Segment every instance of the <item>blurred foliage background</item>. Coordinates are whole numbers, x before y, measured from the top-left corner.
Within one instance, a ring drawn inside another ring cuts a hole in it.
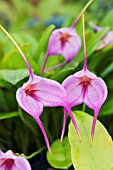
[[[87,2],[87,0],[52,0],[54,1],[46,0],[0,0],[0,22],[11,34],[20,46],[34,71],[35,74],[40,75],[41,69],[46,52],[48,40],[51,32],[54,28],[67,27],[71,26],[78,15]],[[14,152],[23,153],[28,155],[45,146],[45,142],[38,126],[34,119],[19,108],[15,97],[16,91],[22,84],[28,80],[28,73],[25,65],[20,56],[20,55],[8,38],[0,30],[0,148],[5,151],[11,148]],[[87,50],[89,70],[93,72],[98,76],[102,77],[107,84],[109,93],[108,97],[99,114],[98,120],[99,119],[107,129],[111,136],[113,137],[113,44],[111,44],[101,51],[96,51],[97,47],[102,43],[101,39],[109,30],[113,30],[113,22],[112,18],[113,14],[113,0],[95,0],[90,6],[85,13],[86,29]],[[51,143],[60,136],[62,125],[63,112],[62,108],[45,108],[41,118]],[[62,68],[59,68],[44,74],[44,77],[50,78],[62,83],[65,78],[79,70],[81,70],[83,65],[83,46],[78,55],[73,61]],[[64,59],[61,55],[59,56],[49,57],[47,64],[47,68],[62,62]],[[88,25],[91,20],[97,25],[105,27],[102,32],[94,32],[92,28]],[[78,34],[82,37],[82,29],[81,18],[76,28]],[[82,110],[82,105],[73,108],[73,110]],[[93,115],[93,111],[86,107],[86,112]],[[45,150],[38,156],[39,160],[45,154]],[[67,117],[67,128],[66,135],[68,130],[69,117]]]

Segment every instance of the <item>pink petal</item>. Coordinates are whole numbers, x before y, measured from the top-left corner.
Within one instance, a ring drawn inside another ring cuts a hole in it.
[[[106,44],[110,44],[113,43],[113,31],[109,31],[102,39],[104,43],[105,42]]]
[[[75,37],[75,35],[72,37],[70,37],[69,41],[65,43],[65,45],[63,49],[62,53],[64,56],[67,62],[68,62],[75,58],[79,51],[81,47],[81,40],[79,36],[77,34]]]
[[[8,150],[5,154],[1,149],[0,151],[0,160],[1,158],[5,159],[3,158],[10,159],[16,159],[16,155],[10,150]]]
[[[100,110],[96,109],[94,111],[94,119],[93,120],[91,133],[90,144],[92,145],[94,135],[96,123],[97,118],[99,111]]]
[[[80,79],[75,77],[76,76],[72,75],[70,76],[64,80],[64,82],[62,84],[66,91],[68,98],[70,106],[72,107],[82,103],[83,101],[83,87],[80,83]]]
[[[86,76],[92,79],[96,78],[97,76],[91,72],[90,72],[87,68],[85,72],[83,67],[83,69],[82,70],[75,73],[74,76],[78,78],[80,78],[84,76]]]
[[[113,31],[110,31],[102,38],[103,44],[100,45],[97,49],[97,51],[102,49],[113,43],[113,37],[112,39],[113,35]]]
[[[24,157],[18,156],[14,163],[13,168],[12,166],[12,170],[31,170],[30,164],[29,163]]]
[[[97,77],[98,78],[96,78],[92,80],[91,81],[91,85],[88,86],[85,96],[84,101],[85,104],[92,109],[100,109],[105,100],[106,100],[107,96],[107,87],[103,80],[102,79]]]
[[[43,104],[32,97],[28,95],[26,95],[25,91],[21,88],[19,88],[16,93],[16,98],[19,104],[23,110],[24,110],[32,116],[35,117],[35,115],[41,116],[39,115],[42,113],[43,109]]]
[[[53,32],[50,38],[48,45],[48,54],[51,55],[56,55],[61,53],[61,45],[59,37],[60,37],[60,31],[61,30],[57,29],[54,31]]]
[[[50,153],[51,156],[52,154],[50,147],[49,141],[45,130],[43,125],[40,119],[38,118],[40,117],[35,117],[36,120],[43,134],[46,144],[47,148]]]
[[[105,101],[107,97],[107,87],[103,80],[102,79],[97,77],[98,78],[96,78],[92,80],[91,79],[91,83],[88,87],[85,95],[84,102],[88,107],[94,110],[94,117],[92,125],[91,137],[91,141],[90,141],[92,145],[92,143],[94,135],[95,128],[96,122],[97,117],[100,109],[102,105]]]
[[[63,139],[66,126],[66,110],[64,108],[64,114],[63,121],[63,125],[61,135],[61,136],[60,142],[61,144]]]
[[[96,25],[92,22],[89,23],[92,28],[97,31],[101,31],[103,28]]]
[[[36,95],[38,96],[39,101],[43,103],[44,106],[50,106],[48,107],[59,106],[65,106],[65,103],[67,103],[67,96],[65,91],[63,87],[57,82],[53,80],[45,79],[47,78],[42,78],[40,82],[38,83]]]

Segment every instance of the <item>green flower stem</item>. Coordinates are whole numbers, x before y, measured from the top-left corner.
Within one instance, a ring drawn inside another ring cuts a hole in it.
[[[21,119],[28,128],[28,124],[25,119],[23,115],[21,107],[18,105],[18,109],[19,115]]]
[[[21,156],[27,159],[30,159],[42,152],[46,147],[45,146],[41,148],[37,151],[28,156],[24,155],[23,153],[21,154],[16,153],[17,156]]]
[[[83,103],[82,111],[85,112],[86,105]]]
[[[46,147],[45,146],[41,148],[37,151],[28,156],[24,156],[27,158],[25,159],[30,159],[36,155],[42,152]]]

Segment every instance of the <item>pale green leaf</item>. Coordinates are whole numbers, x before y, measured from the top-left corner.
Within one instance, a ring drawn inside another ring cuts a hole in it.
[[[0,70],[0,79],[2,79],[14,85],[16,84],[23,79],[29,75],[28,70],[26,69],[19,69],[15,70]]]
[[[80,129],[82,141],[80,142],[78,139],[78,137],[75,129],[71,121],[69,128],[69,140],[71,147],[71,155],[73,164],[75,169],[78,170],[113,170],[113,143],[111,138],[104,126],[98,121],[97,120],[96,126],[95,133],[92,146],[90,146],[90,139],[91,129],[93,117],[81,111],[75,111],[74,113],[74,117]]]
[[[38,60],[39,63],[40,61],[39,62],[40,57],[38,59],[37,54],[39,57],[41,55],[41,51],[42,52],[47,48],[47,44],[50,34],[55,27],[54,25],[51,25],[48,27],[47,28],[41,37],[39,41],[38,46],[33,57],[36,62]],[[41,56],[41,61],[43,61],[42,57]]]
[[[47,159],[51,166],[55,167],[53,168],[64,169],[68,169],[72,164],[71,158],[70,147],[69,142],[67,137],[65,137],[62,143],[63,144],[60,144],[60,140],[58,139],[51,145],[52,155],[52,157],[48,151],[47,153]]]
[[[0,113],[0,120],[5,119],[7,119],[15,117],[19,115],[20,114],[16,111],[12,112],[2,113]]]

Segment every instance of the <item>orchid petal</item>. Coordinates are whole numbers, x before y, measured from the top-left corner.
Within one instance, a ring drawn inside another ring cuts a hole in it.
[[[32,116],[34,117],[36,115],[40,116],[41,112],[42,114],[43,108],[43,104],[40,102],[36,100],[34,100],[36,99],[28,95],[26,95],[26,94],[24,90],[25,89],[20,88],[18,90],[17,89],[16,98],[19,104],[23,110],[24,110]]]
[[[64,80],[64,82],[62,84],[66,91],[68,98],[70,106],[72,107],[76,105],[81,104],[83,101],[83,95],[82,91],[83,93],[83,88],[81,84],[80,85],[80,81],[78,77],[77,79],[73,74],[72,76],[70,76]]]
[[[60,35],[60,31],[57,29],[54,31],[53,32],[48,43],[48,54],[51,55],[56,55],[61,53],[61,44],[59,39]]]
[[[16,159],[16,157],[14,153],[10,150],[8,150],[5,154],[1,149],[0,152],[0,158],[1,158],[5,159],[3,158],[11,159]],[[1,163],[1,162],[0,161],[0,163]]]
[[[108,31],[105,36],[102,37],[102,42],[103,42],[97,49],[97,51],[102,49],[109,45],[110,44],[112,44],[113,42],[113,37],[112,39],[113,35],[113,31]],[[94,30],[99,31],[103,30],[105,28],[97,26],[93,23],[91,22],[90,21],[90,25]]]
[[[35,117],[36,120],[43,134],[46,144],[47,148],[50,153],[51,156],[52,154],[50,147],[49,141],[46,133],[43,125],[40,119],[38,118],[40,117]]]
[[[99,111],[100,110],[96,109],[94,111],[94,119],[93,120],[91,133],[90,144],[92,145],[94,135],[96,122]]]
[[[92,143],[94,135],[95,128],[96,122],[97,117],[100,109],[102,105],[105,101],[107,97],[107,87],[103,80],[100,78],[98,77],[92,80],[91,81],[91,85],[89,85],[85,95],[84,102],[88,107],[94,110],[94,117],[92,125],[91,137],[91,141],[90,141],[92,145]]]
[[[31,170],[31,168],[28,162],[24,157],[18,156],[14,163],[13,168],[12,166],[12,170],[21,170],[19,169],[24,170]]]
[[[113,31],[109,31],[102,39],[104,43],[105,42],[106,44],[110,44],[113,43]]]
[[[64,109],[64,115],[63,120],[63,124],[61,136],[60,143],[62,143],[63,138],[66,126],[66,109]]]
[[[67,101],[67,96],[65,91],[63,87],[57,82],[53,80],[45,79],[47,78],[42,78],[40,82],[38,83],[37,88],[36,94],[38,97],[39,101],[43,103],[43,105],[51,107],[54,106],[64,106],[65,108],[66,104],[65,104]]]
[[[97,76],[91,72],[87,69],[88,70],[84,71],[84,67],[82,70],[75,73],[74,75],[76,78],[80,78],[84,76],[86,76],[92,79],[96,78]]]
[[[106,100],[107,96],[107,89],[106,85],[102,79],[98,77],[94,79],[93,79],[88,87],[85,95],[84,102],[89,108],[90,106],[90,108],[95,110],[96,109],[100,109],[105,100]]]
[[[103,28],[96,25],[92,22],[89,23],[92,28],[97,31],[102,31]]]
[[[76,36],[71,37],[67,43],[65,43],[65,45],[63,49],[62,53],[64,56],[67,62],[68,62],[75,58],[75,57],[78,53],[81,47],[81,40],[79,36],[78,35]]]

